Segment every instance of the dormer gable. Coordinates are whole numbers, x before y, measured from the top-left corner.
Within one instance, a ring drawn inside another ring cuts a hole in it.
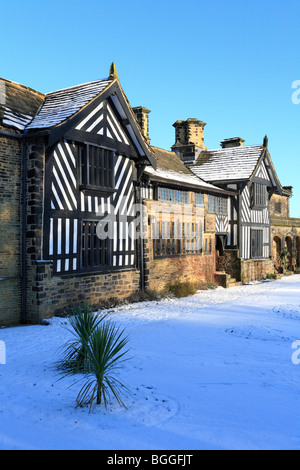
[[[133,111],[125,94],[122,89],[114,67],[113,71],[107,79],[92,82],[47,94],[43,104],[33,120],[25,129],[28,135],[42,131],[48,133],[48,148],[53,146],[62,139],[80,142],[86,142],[109,147],[126,154],[135,159],[141,164],[150,164],[155,167],[156,161],[147,141],[143,135]]]

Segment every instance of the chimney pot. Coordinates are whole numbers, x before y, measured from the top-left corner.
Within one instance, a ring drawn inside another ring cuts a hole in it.
[[[226,148],[241,147],[244,143],[246,141],[239,137],[234,137],[236,138],[223,139],[225,140],[221,141],[221,146],[224,150]]]

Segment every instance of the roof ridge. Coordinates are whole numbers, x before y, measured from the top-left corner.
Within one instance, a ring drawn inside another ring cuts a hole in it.
[[[63,88],[46,93],[45,96],[49,96],[49,95],[64,91],[69,90],[75,89],[83,86],[88,85],[99,83],[107,81],[108,82],[113,80],[111,79],[108,76],[108,78],[96,80],[79,84],[68,87]]]
[[[25,85],[21,84],[17,82],[0,77],[0,81],[2,81],[12,85],[15,85],[23,89],[28,91],[33,92],[43,97],[45,97],[45,93],[43,93],[37,90]]]
[[[161,147],[156,147],[158,146],[151,145],[151,148],[167,152],[171,153],[176,155],[175,152],[171,151],[173,150],[168,150]]]
[[[240,146],[234,147],[221,148],[215,149],[208,149],[205,151],[210,152],[217,152],[231,150],[239,150],[253,148],[264,148],[263,145],[259,144],[257,144],[255,145]]]

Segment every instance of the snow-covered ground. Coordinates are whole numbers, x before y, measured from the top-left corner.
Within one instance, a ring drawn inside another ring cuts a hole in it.
[[[65,327],[66,319],[52,318],[49,325],[24,326],[0,329],[0,340],[5,344],[6,364],[0,364],[0,449],[81,449],[138,450],[261,449],[300,449],[300,366],[296,349],[292,348],[294,341],[300,340],[300,275],[295,275],[272,281],[213,291],[202,291],[191,297],[134,304],[116,309],[109,315],[130,334],[131,358],[120,371],[120,376],[129,386],[132,392],[123,394],[126,410],[114,402],[106,409],[96,405],[89,414],[88,408],[75,408],[75,399],[81,385],[68,386],[76,380],[72,378],[59,380],[53,364],[58,359],[57,352],[68,338]]]

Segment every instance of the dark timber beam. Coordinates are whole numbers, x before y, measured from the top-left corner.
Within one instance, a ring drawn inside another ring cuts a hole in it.
[[[129,146],[125,144],[101,135],[94,134],[74,129],[72,129],[64,134],[65,139],[77,142],[85,143],[88,142],[99,146],[103,146],[109,148],[114,148],[118,152],[122,154],[136,158],[140,158],[133,146]]]

